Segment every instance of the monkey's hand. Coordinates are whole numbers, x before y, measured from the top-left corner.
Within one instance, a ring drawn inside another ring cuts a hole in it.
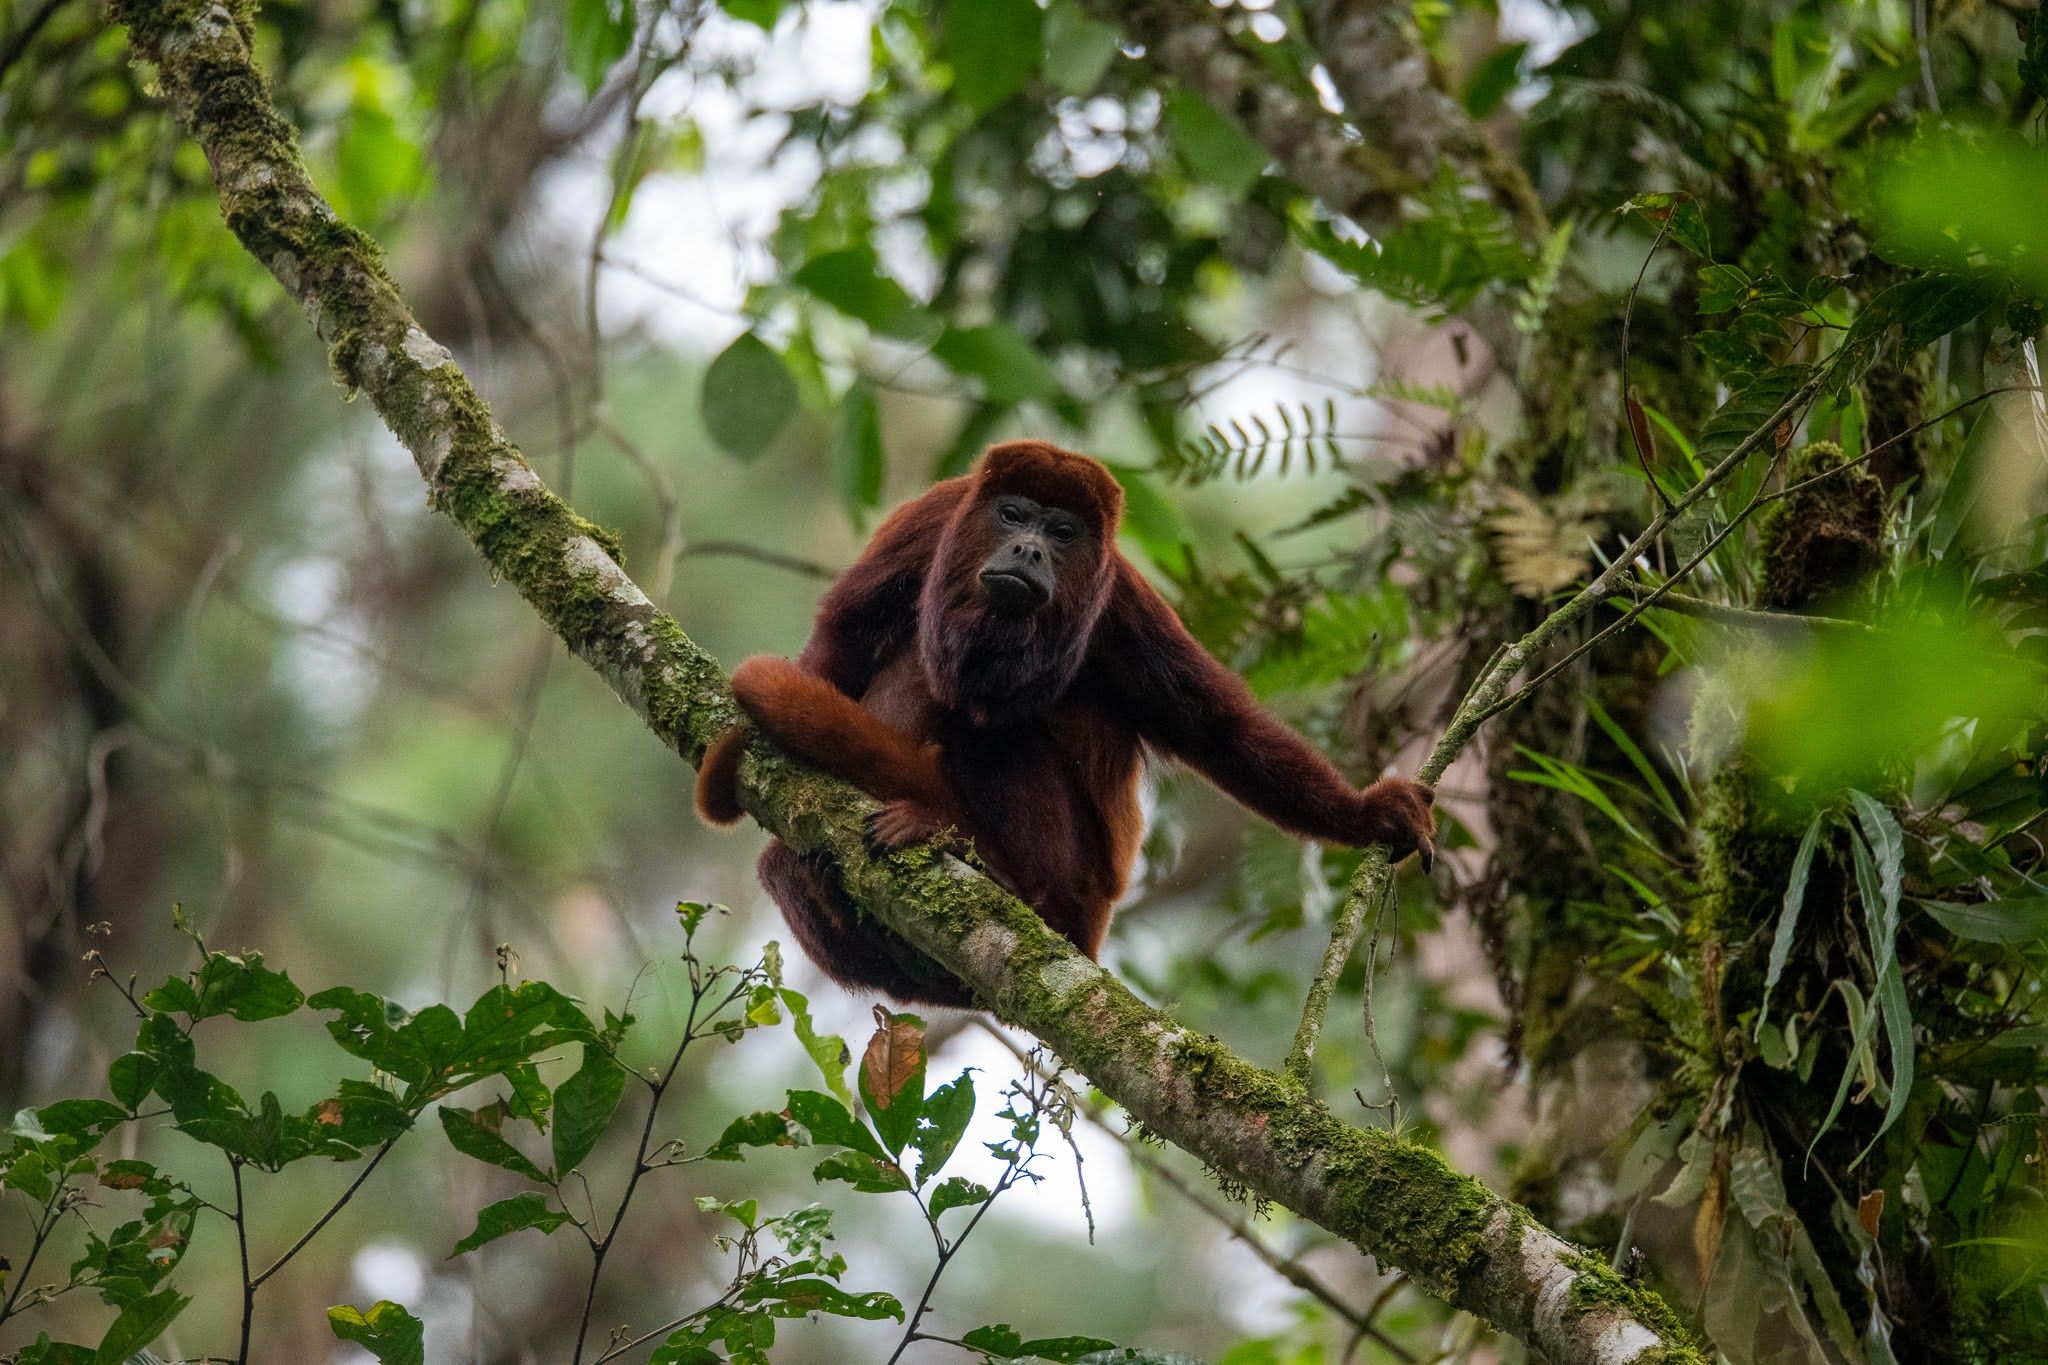
[[[972,849],[971,840],[959,830],[956,819],[947,813],[913,799],[886,800],[868,821],[866,834],[869,847],[877,853],[887,853],[914,846],[929,844],[956,855],[964,855]]]
[[[1356,843],[1382,842],[1391,846],[1395,862],[1412,852],[1419,855],[1426,874],[1434,865],[1436,823],[1432,808],[1435,797],[1432,787],[1404,778],[1384,778],[1359,793],[1361,834]]]

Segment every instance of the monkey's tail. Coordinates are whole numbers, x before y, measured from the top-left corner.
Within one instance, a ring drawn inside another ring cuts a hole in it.
[[[738,799],[738,767],[750,734],[748,726],[736,725],[717,738],[707,749],[699,771],[695,795],[698,813],[706,823],[716,826],[728,826],[737,822],[744,813]]]

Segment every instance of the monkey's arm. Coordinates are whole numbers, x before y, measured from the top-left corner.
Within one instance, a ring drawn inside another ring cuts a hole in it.
[[[937,755],[858,706],[883,664],[914,644],[918,597],[935,548],[967,485],[963,478],[940,483],[887,518],[860,557],[826,592],[798,663],[763,656],[750,659],[734,672],[733,685],[744,709],[777,743],[802,759],[850,781],[887,803],[902,804],[916,816],[878,822],[878,835],[891,845],[914,840],[892,838],[888,825],[907,835],[929,823],[957,823],[958,804],[938,767]],[[735,727],[712,743],[700,768],[696,794],[699,813],[709,824],[728,825],[740,819],[736,771],[748,737],[746,727]]]
[[[968,833],[959,801],[945,773],[938,745],[921,742],[872,714],[828,681],[782,659],[759,655],[744,662],[733,674],[733,689],[750,717],[776,744],[798,758],[850,782],[885,804],[870,826],[872,837],[881,847],[896,848],[931,839],[949,828],[964,836]],[[713,743],[700,770],[697,792],[699,813],[712,824],[731,824],[741,813],[736,797],[737,767],[748,732],[737,726]]]
[[[1302,836],[1346,844],[1389,842],[1398,854],[1416,850],[1433,859],[1433,793],[1421,784],[1393,777],[1358,790],[1304,739],[1259,707],[1243,680],[1212,658],[1189,633],[1165,600],[1126,563],[1119,561],[1117,581],[1091,654],[1090,672],[1124,718],[1150,747],[1195,769],[1236,800],[1285,829]]]

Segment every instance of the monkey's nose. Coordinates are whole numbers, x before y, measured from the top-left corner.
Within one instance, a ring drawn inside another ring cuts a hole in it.
[[[1038,546],[1022,543],[1015,543],[1012,547],[1012,555],[1034,564],[1042,562],[1044,557],[1042,549]]]

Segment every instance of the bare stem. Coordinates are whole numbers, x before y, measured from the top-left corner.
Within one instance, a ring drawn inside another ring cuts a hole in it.
[[[398,1141],[398,1137],[394,1136],[383,1143],[342,1193],[288,1249],[275,1259],[271,1265],[255,1277],[250,1286],[252,1292],[285,1267],[351,1200]]]
[[[1634,563],[1680,515],[1703,499],[1802,409],[1826,381],[1827,367],[1820,367],[1761,425],[1703,475],[1688,492],[1668,504],[1598,575],[1519,640],[1498,651],[1467,691],[1437,745],[1416,776],[1433,785],[1470,742],[1482,723],[1527,696],[1528,687],[1508,695],[1508,684],[1529,661],[1539,655],[1564,629],[1578,621],[1631,577]],[[1385,845],[1368,846],[1336,917],[1330,945],[1310,987],[1293,1045],[1283,1066],[1283,1074],[1306,1090],[1310,1086],[1313,1055],[1336,980],[1355,948],[1370,907],[1391,888],[1392,866]],[[1704,558],[1704,550],[1668,581],[1674,582]],[[1710,550],[1728,533],[1725,529],[1706,549]],[[1553,675],[1562,664],[1547,670],[1538,681]],[[1758,504],[1753,498],[1744,516]],[[1594,644],[1613,628],[1594,637]]]
[[[233,1178],[235,1201],[232,1217],[237,1233],[242,1283],[242,1304],[237,1365],[249,1365],[254,1305],[258,1284],[251,1276],[246,1203],[244,1196],[241,1159],[230,1156],[229,1162]]]

